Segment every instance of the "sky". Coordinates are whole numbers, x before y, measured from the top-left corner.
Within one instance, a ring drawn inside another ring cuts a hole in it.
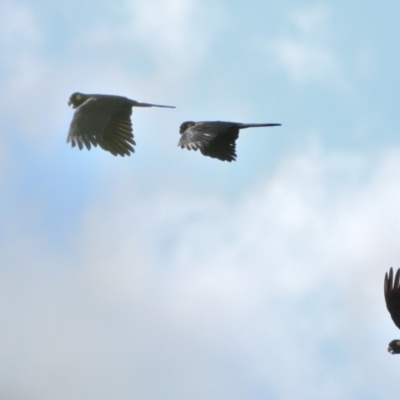
[[[99,400],[116,399],[265,400],[318,399],[350,400],[398,399],[400,357],[387,353],[387,344],[400,335],[384,305],[383,278],[390,267],[400,268],[400,146],[398,101],[400,60],[398,19],[400,3],[389,0],[378,2],[353,1],[121,0],[50,2],[42,0],[2,0],[0,12],[0,398],[10,400]],[[134,109],[132,117],[136,146],[132,157],[115,157],[99,148],[80,151],[65,143],[73,111],[67,104],[70,95],[75,92],[123,95],[141,102],[174,105],[176,109]],[[282,127],[247,129],[239,134],[236,163],[223,162],[177,147],[180,123],[187,121],[218,120],[251,123],[281,123]]]

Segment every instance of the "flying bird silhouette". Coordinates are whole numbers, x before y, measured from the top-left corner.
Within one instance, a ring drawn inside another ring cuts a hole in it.
[[[394,280],[393,279],[393,270],[391,267],[388,273],[385,274],[384,285],[384,292],[386,304],[388,310],[395,325],[400,329],[400,269],[397,270]],[[400,340],[392,340],[388,346],[388,351],[392,354],[400,354]]]
[[[130,156],[131,152],[133,153],[135,144],[131,121],[132,107],[152,107],[175,108],[171,106],[141,103],[123,96],[95,94],[85,94],[77,92],[70,96],[68,103],[75,111],[69,130],[67,139],[67,143],[71,143],[72,147],[78,146],[81,151],[85,146],[89,151],[93,145],[95,147],[98,145],[103,149],[110,152],[115,156]]]
[[[281,124],[274,123],[260,124],[248,124],[231,122],[215,121],[204,121],[200,122],[186,121],[180,125],[180,131],[181,137],[178,144],[181,148],[185,148],[189,150],[200,150],[203,155],[229,162],[236,160],[236,141],[239,136],[239,130],[254,127],[263,127],[280,126]]]

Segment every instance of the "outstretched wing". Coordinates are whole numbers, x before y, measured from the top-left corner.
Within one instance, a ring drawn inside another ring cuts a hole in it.
[[[209,157],[216,158],[222,161],[226,161],[230,162],[236,160],[236,141],[239,136],[239,129],[235,127],[230,127],[227,132],[221,133],[212,140],[207,147],[201,149],[202,154]]]
[[[221,133],[210,142],[208,147],[201,149],[201,151],[204,155],[209,156],[213,158],[217,158],[221,160],[230,162],[236,160],[236,141],[239,136],[239,130],[242,129],[254,127],[265,127],[280,126],[280,124],[273,123],[259,124],[250,124],[227,122],[222,122],[218,121],[217,123],[221,128],[224,127],[224,132]]]
[[[386,304],[388,310],[390,314],[395,325],[400,329],[400,269],[397,270],[394,280],[393,279],[393,270],[391,267],[388,275],[388,273],[385,274],[384,287],[384,292]]]
[[[216,122],[196,122],[191,126],[186,129],[181,135],[178,145],[182,148],[186,148],[189,150],[196,150],[201,149],[208,146],[211,140],[212,140],[231,126],[232,125],[226,122],[227,126],[220,124]]]
[[[213,158],[217,158],[224,161],[231,161],[236,158],[235,149],[235,141],[238,137],[238,132],[237,123],[218,121],[212,122],[198,122],[188,128],[182,133],[178,146],[192,150],[196,150],[200,149],[203,155],[209,156]]]
[[[108,151],[115,155],[130,155],[130,152],[134,152],[133,146],[135,142],[133,138],[132,127],[130,117],[132,112],[131,108],[132,106],[126,98],[115,96],[93,96],[76,109],[70,127],[67,142],[71,142],[73,148],[77,144],[80,150],[85,146],[89,151],[92,145],[96,147],[98,143],[103,149]]]
[[[124,104],[121,109],[112,116],[105,128],[103,134],[99,140],[99,144],[103,149],[108,151],[115,155],[119,155],[124,156],[134,152],[133,144],[135,145],[131,120],[132,109],[129,104]]]

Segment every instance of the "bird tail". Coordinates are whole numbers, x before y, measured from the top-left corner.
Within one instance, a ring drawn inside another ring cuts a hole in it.
[[[153,107],[170,108],[176,108],[175,106],[161,105],[152,104],[148,103],[141,103],[136,101],[132,101],[134,107]]]
[[[238,126],[239,129],[243,129],[253,127],[267,127],[280,126],[282,125],[278,123],[274,123],[258,124],[245,124],[239,123]]]

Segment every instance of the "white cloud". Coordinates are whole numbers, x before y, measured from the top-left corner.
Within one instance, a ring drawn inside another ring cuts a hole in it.
[[[290,39],[281,39],[275,47],[276,55],[286,70],[290,77],[295,83],[302,84],[309,83],[315,81],[330,83],[330,79],[335,82],[342,79],[338,58],[333,52],[328,49],[318,45],[313,45]]]
[[[224,23],[224,19],[219,6],[219,2],[204,4],[196,0],[163,0],[131,1],[127,0],[124,5],[126,10],[123,23],[119,26],[112,26],[108,24],[100,23],[88,34],[88,39],[82,44],[110,50],[117,48],[121,54],[122,58],[127,58],[137,64],[141,64],[138,60],[150,60],[147,67],[150,71],[154,69],[165,80],[172,80],[174,84],[181,83],[204,65],[207,58],[209,48],[214,37],[221,29]]]
[[[259,183],[233,203],[217,197],[164,189],[143,200],[131,176],[101,183],[93,198],[81,231],[75,238],[73,251],[65,249],[66,259],[49,251],[36,232],[33,246],[29,245],[29,236],[15,244],[7,243],[7,248],[19,248],[18,259],[25,259],[28,267],[32,263],[48,265],[39,272],[40,276],[6,267],[2,272],[1,307],[3,325],[0,368],[4,386],[13,381],[23,393],[31,393],[33,398],[60,398],[59,393],[76,398],[130,398],[134,392],[140,398],[250,398],[253,390],[283,399],[299,398],[344,399],[362,397],[360,370],[369,389],[389,399],[395,377],[385,365],[391,357],[386,353],[386,344],[396,332],[383,303],[382,282],[384,272],[399,259],[400,214],[397,206],[400,196],[400,150],[388,151],[372,171],[367,159],[353,154],[330,154],[315,148],[304,154],[283,160],[271,178]],[[377,368],[386,370],[381,379],[373,378]],[[365,184],[358,183],[366,175]]]
[[[2,115],[3,130],[7,133],[16,129],[25,136],[34,138],[41,137],[45,131],[53,133],[55,119],[61,117],[54,108],[56,103],[52,101],[54,90],[60,86],[60,72],[56,72],[48,61],[44,61],[42,51],[45,44],[45,35],[39,23],[34,9],[24,4],[5,2],[0,8],[0,54],[3,89],[3,95],[0,101],[0,111]]]
[[[313,83],[321,83],[325,85],[338,87],[342,90],[347,88],[348,84],[344,70],[344,63],[342,57],[335,49],[335,36],[333,28],[330,21],[330,12],[328,8],[320,6],[311,8],[292,13],[289,17],[291,24],[290,29],[291,33],[285,33],[278,39],[268,45],[268,49],[277,60],[278,64],[284,69],[294,83],[301,85]]]
[[[19,56],[23,53],[32,51],[43,42],[44,38],[41,30],[38,25],[34,11],[26,5],[18,4],[14,2],[5,1],[1,3],[0,24],[0,48],[2,49],[2,53],[0,56],[3,64],[8,64],[13,62],[14,58]]]
[[[6,141],[3,137],[0,137],[0,183],[8,179],[12,179],[13,176],[16,170],[16,165],[15,160],[12,156],[8,145]]]
[[[294,12],[289,17],[296,27],[302,34],[306,34],[311,36],[315,36],[321,34],[326,38],[330,31],[332,30],[329,19],[330,17],[330,11],[327,7],[320,5],[315,5],[315,6]]]

